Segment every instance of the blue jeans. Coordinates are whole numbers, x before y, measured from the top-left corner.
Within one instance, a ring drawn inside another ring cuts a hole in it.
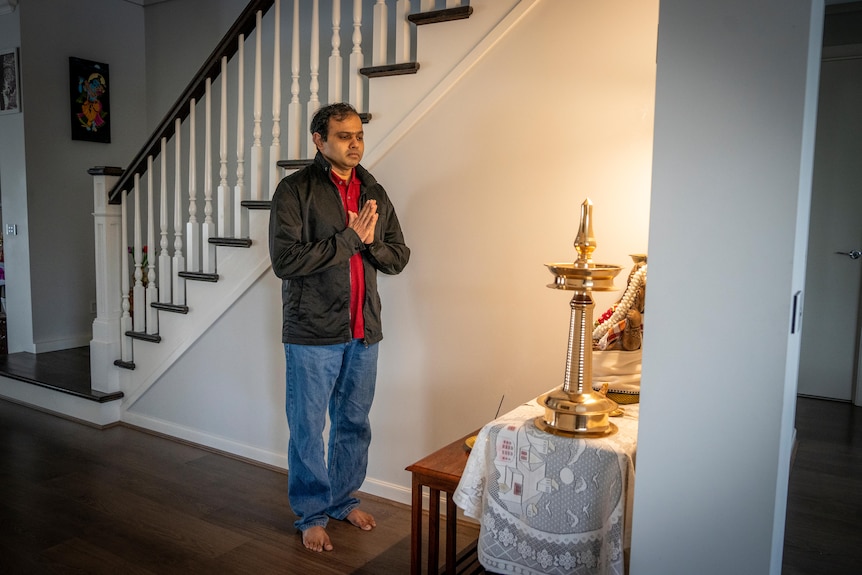
[[[361,340],[355,339],[348,343],[319,346],[284,344],[286,363],[286,411],[290,435],[288,449],[288,493],[291,506],[298,519],[294,524],[301,531],[313,526],[326,526],[329,516],[342,521],[360,502],[353,496],[365,479],[368,449],[371,438],[369,415],[375,388],[379,344],[365,345]],[[323,435],[327,408],[330,416],[330,429],[328,445],[328,461],[325,462]]]

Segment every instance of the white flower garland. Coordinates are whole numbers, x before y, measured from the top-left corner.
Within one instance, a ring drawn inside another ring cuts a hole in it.
[[[613,326],[620,322],[627,314],[642,283],[646,275],[647,265],[645,264],[634,273],[628,286],[618,305],[610,318],[596,327],[591,335],[593,340],[600,340],[609,330]]]

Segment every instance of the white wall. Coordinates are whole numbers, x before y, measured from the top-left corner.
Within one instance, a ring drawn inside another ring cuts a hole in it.
[[[580,203],[589,196],[595,203],[596,262],[631,266],[630,253],[647,252],[657,3],[634,0],[561,2],[544,0],[534,6],[387,154],[368,166],[390,191],[414,255],[404,274],[381,278],[384,328],[377,393],[372,415],[374,433],[366,491],[409,503],[410,476],[404,468],[425,454],[477,428],[493,417],[504,393],[503,412],[563,382],[571,295],[545,286],[553,280],[543,263],[573,260]],[[130,421],[284,466],[283,355],[277,328],[280,318],[278,283],[268,274],[132,407],[127,415]],[[599,313],[622,294],[596,294]],[[421,66],[439,65],[430,53]]]
[[[22,351],[24,345],[32,343],[32,325],[30,287],[27,194],[23,143],[24,137],[24,119],[27,107],[23,106],[21,113],[0,115],[0,195],[3,207],[2,217],[3,223],[17,226],[18,235],[5,235],[5,230],[0,230],[3,234],[6,283],[6,304],[9,352]],[[0,49],[20,47],[20,12],[17,10],[0,15]],[[28,95],[22,91],[22,95],[25,99]]]
[[[247,0],[185,0],[179,1],[155,3],[144,10],[146,41],[146,63],[147,77],[153,79],[146,84],[146,103],[148,130],[154,130],[215,48],[217,43],[248,4]],[[247,70],[246,74],[251,78],[252,70]]]
[[[91,336],[91,302],[95,301],[92,179],[86,169],[98,165],[122,165],[129,161],[145,135],[142,115],[137,111],[144,108],[143,28],[140,8],[131,3],[102,0],[89,1],[85,20],[78,5],[59,0],[21,3],[13,15],[0,16],[0,20],[20,15],[20,33],[24,124],[23,130],[13,131],[9,141],[12,151],[0,150],[3,160],[22,167],[26,159],[26,176],[16,176],[14,185],[3,185],[4,200],[19,204],[3,217],[11,223],[19,223],[19,235],[7,251],[9,283],[9,307],[16,306],[9,318],[10,351],[38,352],[87,345]],[[71,141],[68,57],[72,56],[108,63],[110,70],[112,144]]]
[[[288,432],[284,409],[284,374],[283,347],[281,343],[280,282],[269,270],[248,292],[229,309],[205,335],[193,344],[180,361],[174,364],[157,383],[146,392],[123,419],[134,424],[286,469]]]
[[[786,492],[794,412],[800,335],[789,336],[792,294],[803,286],[823,5],[819,0],[715,1],[662,0],[660,5],[650,244],[647,335],[645,339],[631,574],[780,574]]]
[[[378,436],[404,439],[372,448],[371,461],[382,480],[409,486],[409,475],[402,468],[427,453],[493,419],[502,396],[504,412],[564,382],[571,293],[546,288],[553,278],[544,263],[575,260],[574,240],[582,202],[589,196],[594,202],[595,262],[631,267],[630,253],[647,252],[657,3],[653,2],[565,2],[541,1],[374,168],[377,177],[392,190],[413,256],[403,275],[381,281],[387,324],[374,424]],[[595,294],[598,314],[622,294]]]

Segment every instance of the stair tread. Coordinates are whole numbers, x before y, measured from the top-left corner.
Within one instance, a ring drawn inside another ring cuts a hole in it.
[[[241,202],[242,206],[248,209],[259,210],[269,210],[271,205],[271,200],[245,200]]]
[[[410,74],[416,74],[421,66],[418,62],[406,62],[408,63],[392,64],[378,66],[364,67],[359,70],[359,73],[369,78]]]
[[[278,167],[285,169],[299,169],[313,163],[313,159],[296,159],[292,160],[278,160],[276,163]]]
[[[246,248],[251,246],[253,242],[250,238],[219,237],[208,238],[208,243],[228,247],[244,247]]]
[[[220,276],[216,273],[198,272],[183,271],[185,272],[178,272],[179,276],[186,279],[201,281],[217,282]]]
[[[126,331],[125,335],[134,339],[156,343],[161,343],[161,337],[157,334],[150,334],[145,332],[133,331]]]
[[[473,10],[472,6],[462,6],[460,7],[450,8],[419,13],[412,14],[408,15],[408,20],[417,25],[421,25],[451,21],[469,18],[472,14]]]
[[[120,367],[126,369],[133,370],[137,367],[136,366],[134,362],[127,362],[120,359],[118,359],[113,362],[115,366]]]
[[[190,308],[186,305],[171,304],[169,303],[153,302],[150,307],[163,311],[185,314],[187,314]]]
[[[83,347],[37,354],[21,352],[0,356],[0,375],[23,382],[46,388],[92,401],[103,403],[123,398],[123,392],[107,393],[91,389],[90,378],[89,347]]]

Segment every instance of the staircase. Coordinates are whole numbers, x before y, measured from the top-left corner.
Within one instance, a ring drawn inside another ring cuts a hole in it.
[[[369,8],[360,0],[335,0],[323,19],[319,2],[292,1],[290,12],[282,9],[287,0],[252,0],[127,169],[93,168],[97,256],[97,312],[91,345],[92,388],[102,393],[122,395],[121,407],[100,421],[116,416],[128,420],[129,410],[258,282],[271,275],[267,242],[269,197],[282,176],[307,164],[315,153],[306,125],[326,93],[325,102],[348,100],[363,114],[367,146],[363,165],[371,169],[495,41],[496,30],[509,27],[534,0],[474,0],[470,6],[455,2],[377,0]],[[341,4],[352,5],[352,35],[341,30]],[[299,47],[300,22],[312,21],[312,45]],[[340,37],[352,37],[348,66],[342,64]],[[364,38],[372,38],[371,65],[365,67]],[[310,57],[308,77],[301,77],[300,55]],[[289,62],[290,80],[282,80],[282,61]],[[282,103],[281,86],[290,87],[290,101]],[[388,45],[386,32],[395,28],[395,45]],[[332,52],[326,60],[319,57],[325,44]],[[298,94],[307,92],[309,99],[300,103]],[[370,22],[362,19],[368,11],[374,12]],[[421,68],[426,57],[433,65]],[[319,78],[328,78],[324,89]],[[298,12],[310,8],[310,16]]]

